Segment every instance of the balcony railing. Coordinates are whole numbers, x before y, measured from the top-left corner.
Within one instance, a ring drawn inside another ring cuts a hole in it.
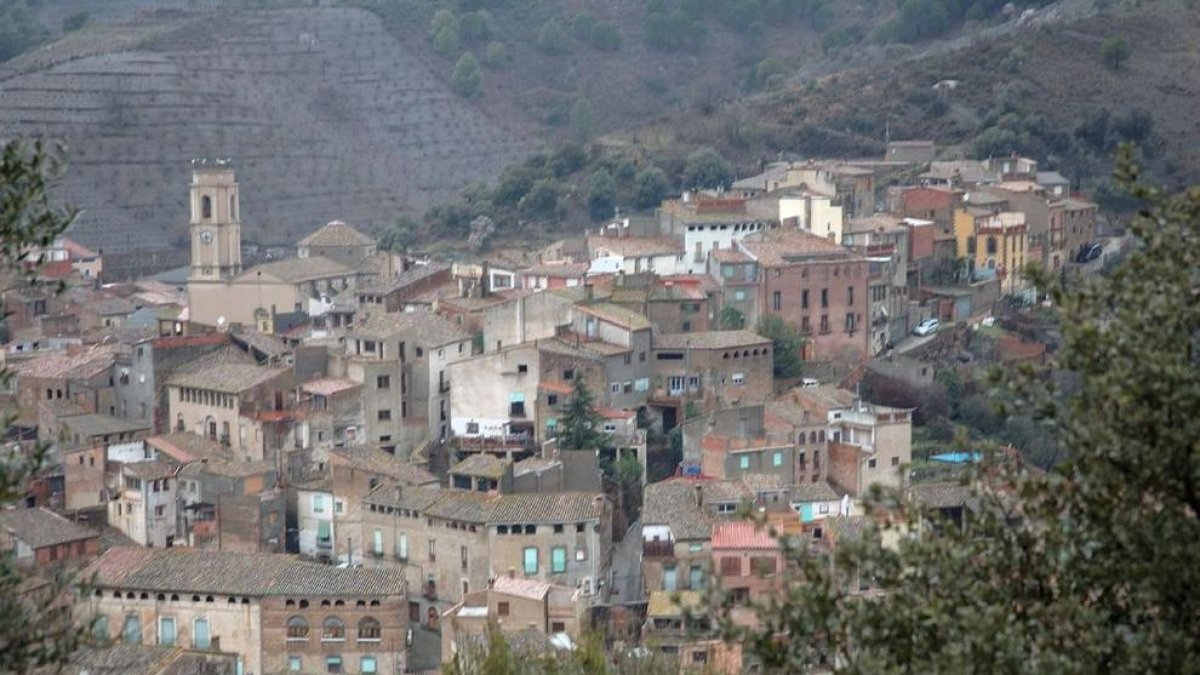
[[[670,541],[643,541],[643,557],[648,558],[674,558],[674,544]]]

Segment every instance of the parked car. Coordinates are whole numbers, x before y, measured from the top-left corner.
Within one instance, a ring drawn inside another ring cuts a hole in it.
[[[937,332],[940,327],[940,321],[936,318],[931,317],[923,320],[916,325],[913,330],[913,334],[919,336],[926,336]]]
[[[1099,243],[1091,243],[1083,246],[1077,255],[1076,262],[1081,263],[1089,262],[1098,259],[1103,253],[1103,246]]]

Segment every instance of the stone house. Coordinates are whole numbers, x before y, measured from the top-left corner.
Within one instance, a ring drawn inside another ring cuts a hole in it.
[[[470,358],[473,348],[471,336],[453,323],[434,314],[425,312],[378,313],[366,314],[345,336],[348,378],[362,385],[362,396],[367,442],[386,448],[409,446],[426,439],[445,440],[450,434],[450,364]]]
[[[743,482],[703,478],[674,477],[665,481],[646,485],[642,515],[642,572],[644,588],[648,594],[655,591],[702,590],[707,588],[712,570],[711,534],[714,522],[737,519],[741,508],[749,506],[755,496]]]
[[[652,394],[654,407],[664,410],[664,430],[673,427],[676,420],[685,419],[685,405],[692,402],[702,411],[711,411],[732,406],[766,402],[773,394],[773,341],[746,330],[656,334],[653,343],[652,374]],[[675,420],[666,411],[673,407]]]
[[[907,334],[909,327],[907,312],[909,300],[909,229],[896,218],[884,214],[871,217],[852,219],[847,225],[843,243],[866,257],[868,264],[868,288],[870,307],[871,354],[883,352],[894,337]]]
[[[10,554],[17,564],[33,566],[43,569],[53,565],[83,561],[98,554],[100,550],[99,532],[78,524],[44,508],[0,510],[0,554]]]
[[[170,430],[172,423],[168,416],[169,403],[167,382],[177,370],[190,371],[210,366],[213,354],[220,351],[223,359],[251,364],[249,357],[239,359],[240,352],[235,353],[225,350],[230,342],[228,332],[202,335],[151,338],[132,343],[129,354],[119,357],[116,367],[115,398],[116,415],[124,418],[150,422],[154,433],[164,433]]]
[[[830,361],[856,364],[869,355],[869,329],[868,262],[864,257],[828,240],[807,233],[775,231],[764,237],[740,242],[740,248],[758,262],[761,280],[759,305],[763,315],[778,316],[808,338],[802,354],[807,360]]]
[[[689,263],[685,261],[684,242],[679,238],[664,236],[640,237],[628,235],[628,225],[613,224],[606,227],[601,235],[588,236],[587,241],[590,262],[589,274],[638,274],[646,272],[668,275],[688,273]]]
[[[899,203],[892,212],[903,217],[930,221],[934,222],[932,256],[953,259],[957,257],[954,229],[954,218],[953,211],[958,202],[958,197],[952,189],[940,187],[920,187],[905,188],[900,194]]]
[[[375,258],[377,251],[377,244],[375,240],[342,221],[334,220],[316,230],[297,243],[297,258],[323,257],[331,259],[352,267],[362,266]]]
[[[214,458],[185,464],[178,472],[181,517],[180,538],[192,547],[244,552],[269,553],[283,553],[285,544],[286,502],[278,471],[273,465],[259,461],[235,461]]]
[[[307,451],[307,463],[321,466],[328,462],[329,451],[336,447],[358,444],[365,434],[365,418],[361,397],[364,385],[348,379],[325,377],[305,381],[300,387],[297,407],[296,443]]]
[[[108,504],[108,523],[142,546],[168,548],[174,545],[177,535],[178,480],[176,474],[179,468],[176,463],[158,460],[117,463],[114,474],[114,483],[110,489],[113,497]]]
[[[520,271],[518,277],[518,287],[529,290],[548,290],[581,286],[586,283],[586,279],[589,263],[583,262],[576,262],[542,262],[531,266]]]
[[[295,404],[292,391],[294,376],[290,368],[273,368],[230,363],[221,363],[199,371],[177,373],[168,380],[168,414],[175,432],[189,431],[216,441],[232,449],[239,458],[261,460],[270,458],[262,438],[257,438],[250,423],[259,412],[281,412]]]
[[[102,345],[87,348],[69,347],[67,352],[42,355],[10,366],[15,383],[18,407],[33,414],[40,402],[66,400],[89,412],[112,414],[116,411],[114,393],[114,364],[120,348],[114,345]]]
[[[423,299],[414,303],[422,295],[446,285],[451,281],[451,266],[447,263],[430,263],[426,264],[415,264],[391,278],[360,287],[358,291],[359,308],[366,310],[393,312],[403,312],[429,308],[430,303]]]
[[[116,547],[108,550],[86,571],[96,576],[93,591],[78,607],[79,616],[92,620],[92,633],[98,640],[232,652],[238,656],[237,671],[247,673],[302,672],[387,673],[404,671],[406,662],[406,587],[403,575],[394,570],[342,569],[302,561],[287,555]]]
[[[486,590],[490,581],[506,575],[581,589],[581,595],[590,597],[603,592],[612,556],[611,530],[612,506],[603,494],[571,492],[551,494],[505,494],[416,488],[385,483],[363,500],[362,536],[368,544],[367,562],[380,566],[398,566],[404,570],[414,593],[412,615],[424,615],[430,620],[474,590]]]
[[[760,314],[758,285],[759,279],[757,262],[748,254],[740,250],[722,250],[713,252],[709,259],[708,273],[718,286],[714,295],[716,302],[712,309],[714,313],[713,326],[723,329],[734,329],[752,327],[758,324]],[[731,317],[740,317],[740,325],[725,325],[726,315],[723,311],[727,309],[733,310],[727,315]]]
[[[549,639],[557,639],[566,647],[579,637],[585,625],[584,609],[587,605],[580,589],[502,574],[494,580],[488,588],[463,595],[463,600],[446,611],[440,619],[443,663],[451,662],[467,643],[486,639],[489,629],[497,629],[502,632],[531,629]]]
[[[649,594],[645,623],[641,632],[643,643],[652,651],[672,660],[679,673],[710,673],[733,674],[745,672],[740,643],[723,641],[718,634],[718,629],[711,617],[713,611],[705,604],[703,592],[690,590],[671,592],[659,590]]]
[[[702,274],[706,269],[709,255],[715,251],[733,249],[734,243],[752,234],[769,229],[775,225],[774,219],[757,216],[749,212],[745,198],[739,197],[728,197],[716,198],[685,193],[682,199],[664,201],[659,211],[660,230],[663,234],[682,239],[686,262],[684,271],[688,274]]]
[[[959,254],[966,257],[972,277],[980,280],[999,279],[1003,293],[1013,293],[1025,288],[1023,269],[1026,263],[1029,244],[1029,236],[1025,213],[1009,211],[997,211],[989,207],[965,206],[955,211],[955,230],[959,243]]]

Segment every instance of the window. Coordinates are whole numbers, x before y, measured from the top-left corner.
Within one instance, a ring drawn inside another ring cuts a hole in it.
[[[390,410],[386,409],[382,409],[377,412],[377,419],[380,421],[386,421],[391,419]]]
[[[415,349],[417,359],[423,357],[423,348],[418,346]]]
[[[326,669],[326,673],[330,673],[339,674],[343,672],[342,665],[342,659],[340,655],[330,655],[325,658]]]
[[[853,307],[854,301],[854,289],[852,286],[847,288],[848,298],[848,305]]]
[[[211,644],[209,621],[205,618],[198,618],[193,621],[193,632],[192,647],[195,649],[209,649]]]
[[[734,385],[740,385],[744,384],[744,373],[734,373],[731,377],[731,383]]]
[[[377,378],[377,389],[390,389],[390,376],[386,375],[378,375]]]
[[[135,614],[130,614],[125,617],[122,632],[122,641],[129,644],[141,644],[141,625],[139,616]]]
[[[523,393],[517,393],[515,392],[510,394],[510,417],[525,417],[524,398]]]
[[[781,291],[774,291],[772,297],[772,307],[774,311],[781,311],[782,300],[782,296]]]
[[[561,633],[565,632],[565,622],[552,622],[551,627],[551,633]]]
[[[569,381],[573,380],[574,376],[574,369],[565,369],[563,373],[562,379],[565,381]]]
[[[330,616],[323,621],[322,641],[344,641],[345,637],[345,629],[344,622],[339,618]]]
[[[986,246],[987,254],[993,255],[997,253],[997,239],[993,236],[989,236],[986,242]]]
[[[806,334],[811,332],[810,320],[808,316],[803,316],[801,320],[800,332]]]
[[[475,422],[468,422],[466,426],[466,433],[469,435],[478,435],[480,430],[479,423]]]
[[[316,494],[312,498],[312,509],[314,514],[320,514],[325,512],[325,506],[324,495]]]
[[[109,638],[108,617],[103,615],[98,615],[94,620],[91,627],[91,633],[93,638],[99,642],[106,642]]]
[[[376,555],[383,555],[383,542],[382,529],[376,528],[373,532],[373,541],[372,552]]]
[[[610,385],[610,389],[611,393],[615,394],[619,394],[621,391],[621,382],[612,382]]]
[[[429,539],[428,544],[428,556],[429,562],[436,562],[436,541],[433,539]]]
[[[334,500],[334,510],[335,514],[342,514],[344,510],[344,502],[341,500]],[[375,479],[371,478],[372,486],[370,487],[374,488],[377,483]]]
[[[782,466],[783,462],[783,455],[782,451],[774,451],[772,458],[772,465],[776,467]]]
[[[741,576],[741,559],[738,557],[724,557],[720,559],[720,572],[721,576]]]
[[[845,320],[845,326],[846,332],[853,333],[856,327],[855,315],[852,313],[847,313]]]
[[[291,672],[302,672],[302,658],[298,655],[289,655],[288,660],[288,670]]]
[[[379,621],[371,617],[364,617],[358,623],[358,641],[379,641],[381,638],[381,625]]]
[[[535,547],[525,547],[523,553],[523,570],[526,575],[530,575],[537,574],[538,570],[538,549]]]
[[[900,458],[898,457],[892,457],[891,460],[891,466],[899,466],[900,462]]]
[[[547,397],[547,404],[550,406],[554,406],[558,404],[558,396],[555,394],[549,394]]]
[[[745,301],[745,291],[737,290],[734,294],[734,301]]]
[[[553,547],[551,553],[551,572],[557,574],[566,573],[566,547]]]
[[[523,363],[522,364],[518,364],[517,369],[517,373],[524,374],[528,373],[528,365]]]
[[[634,381],[634,392],[643,392],[648,391],[649,385],[649,378],[641,378]]]
[[[821,290],[821,308],[828,308],[828,290],[829,289],[825,288]]]
[[[175,619],[171,617],[162,617],[159,621],[158,643],[163,646],[175,646],[176,642],[176,626]]]
[[[460,546],[460,564],[461,570],[465,573],[468,569],[469,551],[467,546],[463,545],[464,546]]]
[[[739,458],[739,468],[744,470],[750,468],[750,459],[748,455],[743,454]]]
[[[296,640],[307,640],[309,636],[309,623],[303,616],[293,616],[287,620],[286,636],[289,641]]]
[[[827,333],[830,331],[829,324],[829,320],[828,315],[822,315],[820,319],[820,331],[823,333]]]
[[[408,560],[408,539],[407,534],[399,534],[397,541],[397,555],[402,560]]]
[[[497,607],[497,614],[500,616],[508,616],[510,612],[510,604],[507,602],[498,602]]]
[[[360,673],[367,674],[373,674],[378,673],[376,657],[369,655],[361,657],[360,668]]]
[[[212,201],[211,197],[206,195],[201,197],[201,217],[205,219],[212,219]]]
[[[801,309],[808,309],[809,305],[809,289],[803,289],[801,295]]]
[[[872,469],[876,468],[877,463],[876,459],[873,458],[868,461],[868,468]]]

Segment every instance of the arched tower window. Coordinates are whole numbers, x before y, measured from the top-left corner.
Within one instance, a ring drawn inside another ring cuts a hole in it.
[[[206,195],[201,197],[201,217],[205,219],[212,219],[212,201],[211,197]]]

